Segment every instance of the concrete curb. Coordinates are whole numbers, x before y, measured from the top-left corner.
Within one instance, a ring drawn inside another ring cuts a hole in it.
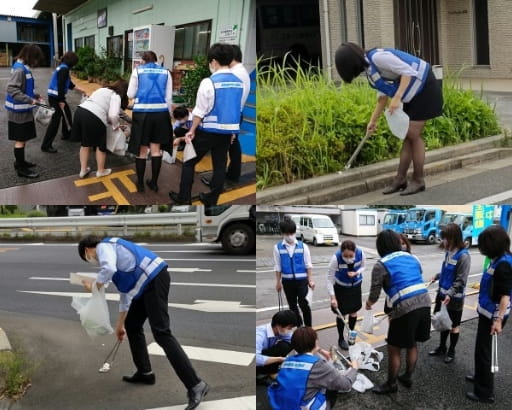
[[[3,351],[8,351],[12,350],[12,348],[8,339],[7,335],[3,329],[1,327],[0,329],[0,352]]]
[[[263,190],[257,192],[257,204],[323,204],[331,201],[342,200],[348,197],[358,195],[381,188],[388,184],[395,175],[398,164],[398,158],[393,159],[336,173],[313,178]],[[506,136],[498,135],[426,152],[425,169],[427,175],[431,175],[462,167],[479,162],[483,151],[490,150],[486,154],[487,158],[496,156],[509,155],[508,149],[502,149],[508,141]]]

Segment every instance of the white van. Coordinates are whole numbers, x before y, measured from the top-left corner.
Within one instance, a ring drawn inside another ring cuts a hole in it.
[[[296,226],[296,238],[300,240],[301,239],[300,220],[300,215],[285,215],[285,218],[288,218],[294,222]]]
[[[312,242],[314,246],[322,244],[331,244],[337,246],[339,243],[339,236],[336,227],[332,221],[331,218],[325,215],[300,215],[298,228],[300,225],[300,239],[306,242]]]

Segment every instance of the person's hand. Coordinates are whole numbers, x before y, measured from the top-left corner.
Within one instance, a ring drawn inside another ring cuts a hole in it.
[[[175,138],[173,142],[173,146],[179,146],[182,140],[182,138]]]
[[[65,108],[65,102],[60,102],[58,103],[60,108],[63,109]]]
[[[330,304],[332,309],[336,310],[338,308],[338,304],[336,299],[335,298],[331,298],[331,300]]]
[[[430,280],[430,282],[431,284],[435,282],[437,280],[436,277],[437,276],[433,276]]]
[[[350,272],[348,272],[347,275],[351,278],[357,276],[358,273],[354,271]]]
[[[376,121],[370,121],[367,126],[367,133],[370,135],[374,133],[377,129],[377,125]]]
[[[443,305],[448,305],[451,299],[449,295],[446,295],[443,301],[442,300]]]
[[[372,305],[367,299],[365,306],[366,310],[372,310]]]
[[[185,137],[185,141],[187,144],[192,142],[192,141],[195,137],[195,132],[191,131],[190,131],[186,133],[184,139]]]
[[[359,365],[357,361],[358,360],[352,360],[351,363],[351,367],[355,369],[358,369]]]
[[[85,279],[81,281],[84,288],[87,292],[92,292],[92,286],[93,282],[89,280],[85,280]]]
[[[123,324],[118,323],[115,330],[116,336],[119,341],[121,341],[125,338],[126,332]]]
[[[313,279],[309,279],[309,280],[308,284],[311,289],[314,290],[315,286],[315,283]]]
[[[277,283],[276,281],[276,291],[279,292],[282,290],[282,284],[279,280]]]
[[[332,358],[330,352],[324,349],[320,349],[319,352],[319,354],[325,358],[326,360],[330,361]]]
[[[490,333],[492,335],[495,333],[499,335],[502,331],[502,320],[500,319],[495,319],[497,320],[493,320]]]
[[[396,109],[400,108],[401,104],[401,97],[396,95],[391,99],[388,109],[391,115],[392,114],[393,114]]]

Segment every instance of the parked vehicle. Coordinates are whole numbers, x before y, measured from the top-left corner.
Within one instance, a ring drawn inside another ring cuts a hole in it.
[[[398,233],[404,233],[404,229],[405,223],[407,216],[407,210],[390,210],[385,214],[384,219],[382,225],[382,229],[385,230],[389,229],[394,231]]]
[[[436,242],[437,238],[437,228],[444,214],[443,210],[439,208],[423,208],[418,207],[414,208],[407,209],[407,216],[404,228],[404,232],[411,241],[424,241],[432,244]]]
[[[477,238],[473,238],[473,215],[470,213],[463,213],[452,212],[444,214],[444,215],[438,227],[437,234],[438,238],[440,238],[440,233],[443,228],[449,223],[454,223],[458,225],[461,229],[463,237],[464,242],[467,248],[473,246],[471,245],[476,245]]]
[[[321,244],[328,244],[337,246],[339,243],[339,236],[336,227],[330,218],[325,215],[300,215],[299,218],[300,234],[299,238],[305,242],[312,242],[315,247]]]
[[[359,209],[345,209],[341,211],[341,222],[343,234],[357,236],[376,236],[378,232],[378,213],[376,209],[361,208]]]

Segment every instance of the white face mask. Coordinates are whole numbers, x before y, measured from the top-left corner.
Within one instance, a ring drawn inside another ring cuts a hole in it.
[[[287,243],[291,244],[295,242],[295,235],[286,235],[285,234],[284,239]]]
[[[344,258],[344,261],[348,264],[353,264],[355,262],[355,258]]]
[[[212,66],[211,62],[209,65],[209,69],[212,75],[213,74],[216,72],[216,69],[212,67]]]
[[[99,266],[99,264],[98,260],[94,257],[89,256],[87,253],[85,255],[86,261],[94,266]]]
[[[402,251],[407,252],[407,245],[402,245],[401,248]]]
[[[286,331],[279,332],[280,337],[285,338],[290,338],[293,334],[293,330],[284,330]]]

